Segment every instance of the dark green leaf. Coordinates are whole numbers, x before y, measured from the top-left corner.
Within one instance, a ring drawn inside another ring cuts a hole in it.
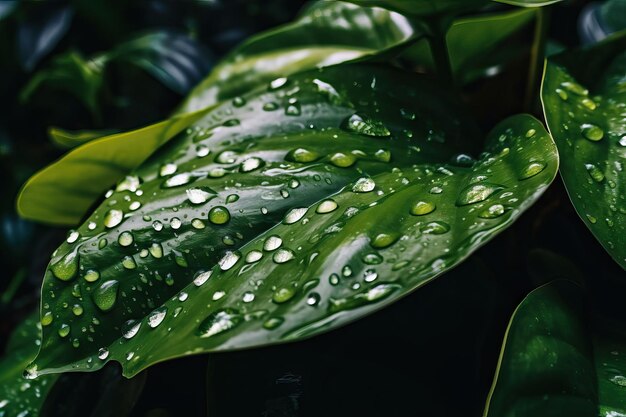
[[[596,334],[592,337],[588,332],[583,295],[580,287],[570,281],[558,280],[545,285],[530,293],[517,308],[509,323],[492,389],[488,399],[484,416],[489,417],[515,416],[520,417],[553,417],[566,415],[573,417],[618,417],[626,413],[626,397],[624,393],[626,385],[626,339],[623,333],[607,332],[604,325],[592,326]]]
[[[450,15],[455,15],[478,8],[487,3],[488,0],[348,0],[354,3],[364,6],[376,6],[394,10],[411,15],[422,17]]]
[[[0,416],[5,417],[28,416],[36,416],[44,402],[50,389],[59,375],[47,375],[30,381],[23,378],[24,367],[35,358],[38,350],[39,340],[41,336],[41,327],[37,319],[38,314],[33,314],[15,329],[7,345],[4,355],[0,360]]]
[[[378,8],[364,8],[338,1],[321,1],[310,7],[294,22],[252,37],[229,54],[190,94],[180,108],[179,112],[195,111],[247,92],[257,86],[278,77],[285,77],[301,71],[335,64],[382,52],[402,44],[417,36],[418,32],[404,16]]]
[[[30,370],[32,375],[69,369],[96,369],[112,358],[123,363],[125,375],[132,375],[153,363],[186,354],[254,346],[300,339],[334,328],[385,306],[454,266],[518,217],[554,178],[558,163],[555,145],[539,122],[526,114],[508,119],[493,130],[479,162],[457,154],[456,143],[473,143],[474,129],[449,96],[432,82],[397,70],[369,65],[345,65],[272,81],[270,91],[253,93],[218,106],[119,185],[117,189],[55,253],[42,289],[44,329],[42,350]],[[80,305],[79,315],[64,306]]]
[[[183,129],[203,115],[207,111],[202,111],[178,116],[168,120],[133,131],[112,135],[91,141],[73,150],[56,162],[48,166],[31,177],[22,188],[17,200],[17,210],[21,217],[50,224],[67,225],[75,225],[83,218],[87,209],[92,206],[107,188],[125,176],[128,172],[136,167],[158,148]]]
[[[524,7],[541,7],[560,2],[561,0],[494,0],[501,3],[505,3],[517,6]]]
[[[74,131],[70,131],[59,128],[53,127],[48,130],[51,141],[62,148],[73,148],[95,139],[100,138],[114,134],[115,132],[107,130],[94,130]]]
[[[508,49],[510,45],[503,45],[509,37],[529,24],[535,16],[535,10],[515,10],[502,13],[483,16],[463,18],[454,22],[447,33],[447,44],[453,71],[456,79],[465,82],[471,81],[485,65],[486,57],[493,54],[498,45]],[[427,40],[423,40],[403,52],[402,57],[417,65],[422,65],[432,70],[436,69]]]
[[[622,0],[606,0],[600,7],[599,13],[604,23],[608,26],[609,30],[614,32],[624,30],[626,30],[626,1]]]
[[[551,57],[547,62],[542,91],[544,111],[548,126],[557,144],[562,162],[560,171],[571,199],[579,215],[603,246],[622,267],[626,268],[626,172],[624,168],[626,153],[626,120],[624,116],[626,97],[626,84],[624,78],[626,71],[626,32],[612,37],[590,48],[570,51]]]

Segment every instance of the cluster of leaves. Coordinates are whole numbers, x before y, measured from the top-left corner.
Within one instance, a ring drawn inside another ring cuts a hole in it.
[[[51,131],[55,142],[76,148],[29,179],[20,193],[16,207],[23,218],[73,227],[50,261],[42,285],[39,321],[28,320],[8,348],[1,382],[0,415],[72,413],[51,406],[45,397],[62,395],[64,384],[81,385],[69,371],[97,371],[90,383],[111,388],[100,400],[125,393],[118,415],[130,413],[144,389],[147,368],[173,358],[298,341],[321,335],[390,305],[445,273],[448,286],[426,287],[402,303],[424,303],[417,315],[442,318],[431,326],[449,324],[437,300],[446,300],[476,316],[475,344],[485,343],[482,334],[498,334],[498,323],[489,323],[494,312],[511,313],[496,298],[516,299],[497,285],[516,287],[505,262],[479,261],[491,251],[503,259],[512,255],[486,246],[468,263],[451,270],[512,224],[544,194],[559,171],[576,212],[615,262],[605,268],[626,268],[626,205],[624,161],[626,157],[626,32],[617,33],[593,46],[565,51],[546,60],[541,94],[545,123],[528,114],[517,114],[498,121],[483,134],[484,120],[477,121],[465,104],[471,83],[517,66],[520,50],[530,63],[526,95],[531,104],[545,44],[546,5],[557,1],[502,1],[525,9],[508,8],[488,14],[457,16],[494,5],[486,0],[319,1],[307,7],[293,23],[253,36],[229,53],[188,95],[170,119],[133,131],[103,136],[98,132]],[[548,251],[534,251],[521,275],[536,287],[512,314],[490,393],[484,407],[484,416],[505,416],[598,415],[615,417],[626,414],[626,338],[623,309],[603,298],[617,284],[609,279],[592,282],[585,266],[573,265]],[[86,61],[75,54],[65,55],[34,77],[25,95],[47,81],[70,86],[95,114],[102,69],[110,62],[129,58],[173,88],[187,89],[191,80],[160,73],[154,62],[187,62],[184,45],[176,42],[178,55],[159,49],[167,37],[142,48],[143,37]],[[374,319],[364,319],[369,337],[390,324]],[[465,339],[451,336],[441,346],[442,351],[462,349]],[[530,54],[522,33],[532,21],[537,25]],[[498,285],[487,270],[510,276]],[[541,213],[534,228],[551,230]],[[415,311],[403,309],[407,331]],[[107,363],[120,363],[125,382]],[[483,412],[482,405],[468,405],[464,412]],[[400,340],[385,341],[394,351]],[[208,379],[220,378],[218,365]],[[338,337],[342,330],[316,339]],[[24,366],[26,381],[15,370]],[[429,328],[417,318],[415,328]],[[237,415],[232,404],[224,413]]]

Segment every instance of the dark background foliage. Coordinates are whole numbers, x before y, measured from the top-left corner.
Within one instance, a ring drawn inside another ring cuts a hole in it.
[[[489,389],[504,330],[514,307],[530,289],[577,267],[595,280],[586,282],[598,304],[609,310],[623,301],[624,285],[617,281],[622,271],[600,247],[576,215],[559,179],[523,218],[456,270],[385,310],[340,330],[303,342],[248,351],[194,357],[153,366],[145,375],[125,383],[124,392],[107,389],[107,381],[121,379],[118,370],[111,366],[104,380],[90,375],[67,374],[57,383],[44,408],[44,415],[80,416],[88,403],[96,415],[114,415],[114,409],[101,414],[112,403],[136,402],[132,415],[143,416],[212,415],[216,416],[411,415],[479,415]],[[207,74],[217,60],[249,35],[291,20],[305,2],[290,0],[122,1],[80,0],[64,2],[7,1],[0,4],[0,93],[2,108],[0,115],[0,263],[2,267],[0,286],[0,350],[13,328],[38,304],[41,280],[51,253],[66,232],[19,219],[14,208],[15,195],[28,176],[64,153],[49,140],[47,130],[51,125],[71,130],[123,130],[139,127],[168,117],[188,91]],[[523,109],[522,100],[528,56],[522,53],[506,71],[474,82],[466,88],[466,98],[485,127]],[[552,8],[548,52],[594,40],[598,32],[611,25],[611,15],[580,1],[567,1]],[[73,53],[88,60],[113,50],[146,33],[148,66],[123,58],[109,60],[97,79],[64,76],[81,68],[61,64],[62,75],[32,87],[37,72],[54,66]],[[530,42],[531,30],[519,35],[522,42]],[[85,92],[93,87],[92,101],[85,101]]]

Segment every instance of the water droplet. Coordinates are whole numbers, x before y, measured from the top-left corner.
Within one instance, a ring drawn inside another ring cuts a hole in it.
[[[137,265],[133,257],[131,256],[125,256],[122,261],[122,264],[124,268],[129,269],[135,269]]]
[[[141,207],[141,203],[138,201],[133,201],[129,206],[129,210],[134,211],[135,211]]]
[[[92,299],[94,303],[101,311],[105,312],[110,310],[114,307],[117,300],[118,291],[119,287],[119,282],[115,280],[109,280],[102,283],[92,294]]]
[[[312,306],[316,306],[319,302],[321,298],[319,294],[314,292],[310,293],[306,300],[307,305]]]
[[[474,184],[467,187],[461,191],[455,205],[460,206],[472,204],[484,201],[488,198],[493,194],[503,189],[504,187],[496,184],[488,183],[483,183],[479,184]]]
[[[355,163],[357,159],[354,155],[349,153],[347,154],[340,152],[338,152],[330,156],[330,162],[337,167],[346,168],[351,166]]]
[[[193,280],[194,285],[198,287],[203,285],[210,277],[212,273],[211,269],[208,271],[199,271],[195,276]]]
[[[574,82],[567,81],[561,83],[561,86],[567,90],[577,95],[584,96],[588,95],[588,90],[579,84]]]
[[[82,306],[78,304],[76,304],[72,307],[72,311],[74,315],[79,316],[83,314],[84,310]]]
[[[226,207],[220,206],[216,206],[211,209],[209,213],[209,220],[214,224],[221,225],[227,223],[230,219],[230,213]]]
[[[272,258],[274,262],[278,264],[282,264],[292,260],[295,258],[295,254],[290,250],[286,249],[279,249],[274,253],[273,258]]]
[[[159,175],[162,177],[168,176],[174,174],[177,170],[177,165],[172,163],[166,163],[161,166],[159,171]]]
[[[626,377],[622,375],[615,375],[610,378],[610,381],[615,384],[622,387],[626,387]]]
[[[266,102],[262,107],[262,109],[265,111],[274,111],[278,109],[279,107],[279,105],[277,103],[273,102]]]
[[[164,181],[163,186],[165,188],[171,188],[181,186],[187,184],[192,181],[194,177],[189,173],[182,173],[173,176]]]
[[[104,224],[107,228],[111,228],[115,227],[121,223],[123,219],[123,213],[121,210],[113,209],[107,212],[104,218]]]
[[[360,134],[375,137],[387,137],[391,135],[391,133],[384,124],[380,121],[372,119],[366,116],[362,116],[357,114],[353,114],[344,121],[343,126],[346,130]]]
[[[501,204],[496,204],[492,205],[487,209],[481,212],[478,216],[481,218],[489,219],[496,218],[500,216],[505,213],[505,207]]]
[[[412,215],[419,216],[426,215],[432,213],[436,208],[435,204],[429,202],[419,201],[412,205],[410,212]]]
[[[243,97],[237,96],[232,101],[233,106],[237,107],[241,107],[245,105],[246,104],[246,100]]]
[[[585,167],[588,173],[592,179],[596,182],[602,182],[605,178],[604,174],[596,165],[592,164],[585,164]]]
[[[373,253],[367,253],[369,254],[364,255],[362,259],[362,260],[365,264],[372,265],[378,264],[382,263],[383,259],[379,254]]]
[[[153,242],[148,250],[151,255],[155,258],[158,258],[156,259],[162,258],[163,254],[163,249],[161,244],[157,242]]]
[[[416,116],[417,115],[413,112],[409,110],[402,108],[401,107],[400,112],[401,115],[404,119],[409,120],[415,120]]]
[[[285,109],[285,114],[291,116],[299,116],[301,113],[301,106],[298,100],[294,98],[290,98],[287,106]]]
[[[263,324],[263,328],[267,329],[268,330],[272,330],[280,326],[284,321],[284,319],[280,317],[271,317],[266,320]]]
[[[595,224],[597,221],[597,219],[593,216],[589,214],[586,214],[587,219],[593,224]]]
[[[222,125],[226,127],[230,127],[239,126],[240,124],[240,120],[238,119],[230,119],[225,121],[224,121]]]
[[[98,351],[98,358],[101,360],[105,360],[107,359],[109,355],[109,351],[105,348],[100,348]]]
[[[583,105],[585,107],[590,110],[595,110],[597,107],[596,103],[592,100],[588,98],[584,98],[580,101]]]
[[[125,247],[129,246],[133,243],[134,239],[132,233],[128,231],[123,231],[118,237],[118,242],[121,246]]]
[[[210,154],[210,150],[207,146],[203,145],[198,145],[196,148],[196,155],[199,157],[204,157]]]
[[[248,291],[243,294],[242,300],[244,303],[248,303],[252,302],[255,298],[255,295],[251,292]]]
[[[275,235],[272,235],[267,238],[264,242],[263,249],[266,251],[272,251],[278,249],[282,244],[282,240],[279,236]]]
[[[129,320],[124,324],[122,332],[124,338],[129,339],[133,338],[138,332],[141,326],[141,322],[139,321],[133,320]]]
[[[199,337],[204,338],[213,336],[224,332],[234,328],[243,320],[243,318],[236,309],[226,308],[211,314],[204,319],[199,326],[198,331]]]
[[[44,313],[41,319],[41,322],[42,326],[46,326],[50,325],[53,321],[53,316],[52,312],[48,311],[49,312]]]
[[[67,237],[66,242],[69,244],[71,244],[77,241],[77,240],[80,236],[79,232],[78,232],[74,230],[70,230]]]
[[[250,172],[257,169],[263,165],[263,161],[259,158],[255,157],[252,157],[247,159],[242,162],[240,167],[240,171],[245,173]]]
[[[357,308],[371,303],[379,301],[387,297],[395,291],[401,288],[401,286],[397,284],[385,283],[381,283],[365,292],[365,293],[356,294],[350,297],[339,299],[330,299],[330,309],[331,313]]]
[[[69,325],[64,323],[59,327],[58,331],[58,335],[63,338],[67,337],[69,334],[71,329]]]
[[[536,132],[536,130],[534,129],[529,129],[526,133],[526,135],[524,135],[528,138],[532,138],[531,137],[535,136]]]
[[[374,238],[370,239],[370,243],[373,248],[380,249],[385,248],[391,245],[397,241],[400,235],[393,233],[378,233]]]
[[[320,158],[320,156],[318,153],[302,148],[298,148],[288,152],[285,159],[293,162],[306,163],[312,162]]]
[[[148,315],[147,322],[150,328],[155,328],[159,326],[163,321],[166,316],[167,312],[167,307],[163,306],[163,307],[158,308],[153,311]]]
[[[604,131],[600,127],[593,124],[586,123],[581,126],[581,131],[584,137],[591,141],[600,141],[604,136]]]
[[[369,178],[361,178],[357,180],[357,181],[354,185],[353,184],[352,191],[358,193],[362,193],[371,192],[375,187],[375,183],[373,179]]]
[[[272,80],[269,84],[269,88],[272,90],[278,89],[286,84],[288,80],[286,77],[282,77]]]
[[[255,250],[251,250],[246,256],[245,259],[246,263],[254,263],[258,261],[263,257],[263,253],[259,251]]]
[[[337,209],[338,205],[335,201],[331,199],[328,199],[323,201],[317,206],[316,212],[320,214],[324,214],[332,212]]]
[[[366,270],[363,277],[365,282],[372,282],[377,279],[378,275],[374,269],[370,269]]]
[[[441,221],[434,221],[428,223],[421,227],[421,232],[425,234],[433,234],[437,235],[446,233],[450,230],[450,226],[446,223]]]
[[[282,287],[284,288],[280,288],[275,291],[272,297],[273,302],[274,302],[279,304],[284,303],[292,299],[295,294],[295,290],[292,288]]]
[[[171,228],[176,230],[180,228],[182,224],[181,220],[179,218],[175,217],[171,219],[170,224]]]
[[[79,256],[77,251],[74,251],[67,254],[49,268],[55,277],[63,281],[69,281],[74,278],[78,270],[79,262]]]
[[[196,205],[205,203],[211,199],[215,197],[216,192],[206,187],[201,188],[191,188],[186,190],[186,193],[190,202]]]
[[[192,219],[191,224],[195,229],[201,229],[205,228],[205,225],[203,221],[199,219],[195,218],[196,219]]]
[[[218,263],[222,271],[226,271],[233,267],[240,258],[240,255],[234,252],[229,251],[225,253],[225,254],[219,261]]]
[[[532,177],[538,174],[543,171],[546,167],[546,163],[539,161],[535,161],[530,163],[523,169],[519,178],[520,180],[524,180]]]
[[[287,224],[292,224],[297,222],[307,213],[308,209],[309,208],[292,208],[286,215],[284,219],[284,223]]]
[[[137,191],[137,190],[140,185],[140,181],[139,177],[135,176],[127,176],[116,186],[116,191],[120,192],[123,191],[128,191],[133,192]]]

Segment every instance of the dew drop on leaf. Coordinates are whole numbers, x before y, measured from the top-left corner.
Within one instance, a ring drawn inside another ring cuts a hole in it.
[[[100,285],[92,294],[92,299],[94,303],[101,311],[105,312],[111,310],[115,306],[117,299],[119,286],[119,282],[115,280],[107,280]]]
[[[237,310],[231,308],[227,308],[215,312],[206,317],[200,324],[198,330],[198,335],[202,338],[210,337],[224,332],[234,328],[244,320]]]
[[[493,194],[505,188],[497,184],[487,183],[482,183],[480,184],[474,184],[467,187],[462,190],[459,195],[457,199],[456,204],[458,206],[473,204],[484,201],[488,198]]]
[[[76,250],[68,253],[50,267],[51,271],[55,277],[63,281],[69,281],[74,278],[78,270],[79,262],[79,256]]]
[[[423,201],[419,201],[412,205],[410,212],[411,214],[416,216],[420,216],[432,213],[436,208],[436,206],[432,203]]]

